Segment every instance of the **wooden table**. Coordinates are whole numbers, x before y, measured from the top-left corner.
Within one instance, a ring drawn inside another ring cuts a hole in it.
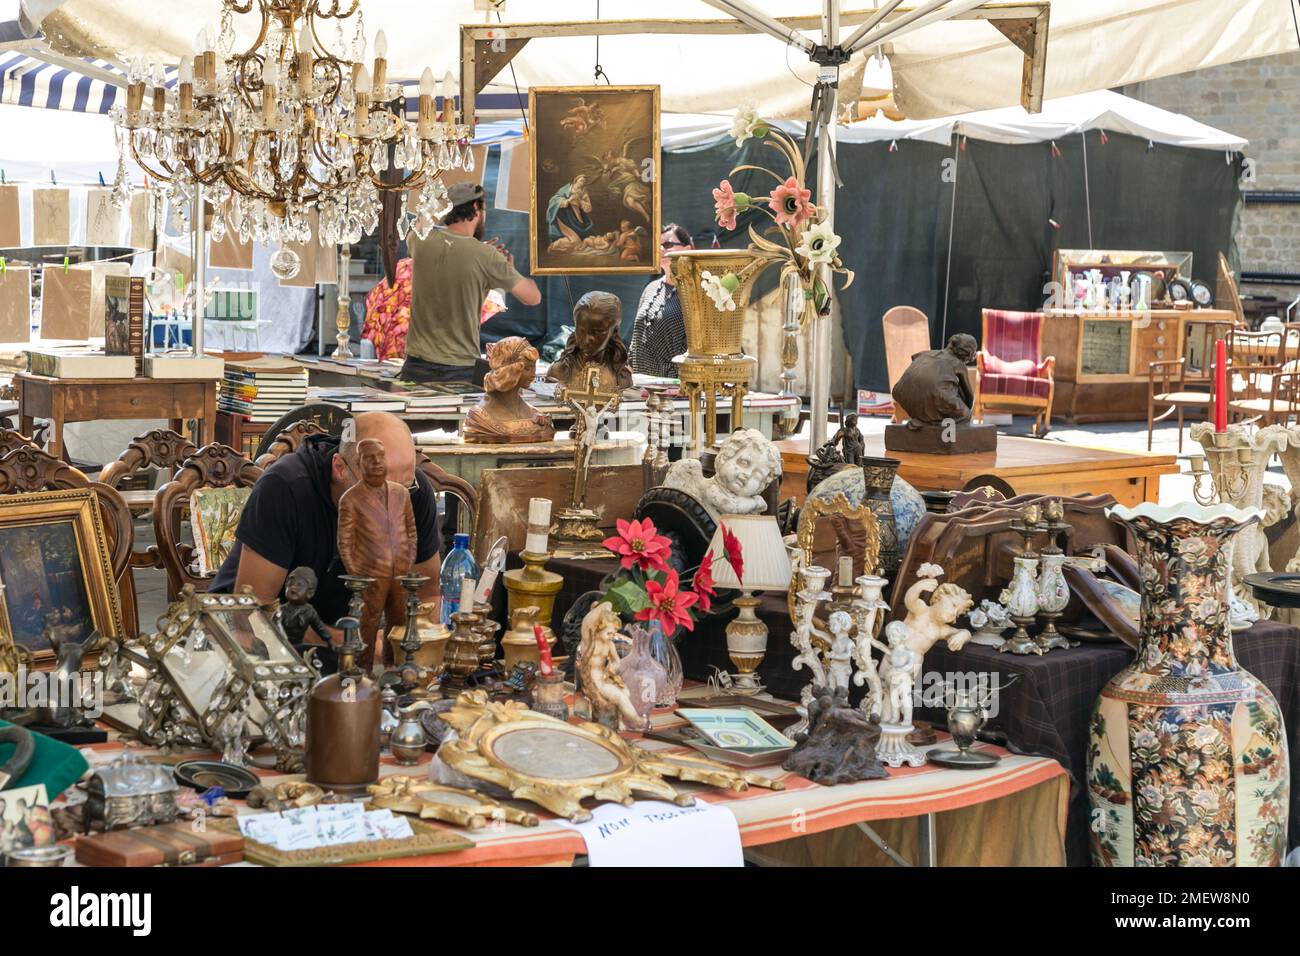
[[[13,378],[19,392],[20,432],[30,436],[36,418],[51,420],[48,451],[57,458],[63,455],[63,425],[68,422],[167,418],[172,429],[180,433],[186,421],[195,421],[192,439],[196,446],[203,446],[206,436],[212,433],[216,415],[217,380],[135,378],[131,379],[76,379],[47,377],[19,371]]]
[[[866,455],[876,457],[886,456],[901,460],[899,475],[920,491],[953,491],[962,489],[972,478],[993,474],[1008,482],[1018,494],[1035,492],[1055,495],[1112,494],[1120,504],[1135,505],[1144,501],[1158,502],[1160,476],[1180,471],[1175,455],[1116,451],[1039,439],[1000,435],[996,452],[962,455],[939,455],[884,451],[883,434],[863,434]],[[801,502],[806,495],[808,440],[793,439],[775,443],[783,458],[782,497],[794,497]]]

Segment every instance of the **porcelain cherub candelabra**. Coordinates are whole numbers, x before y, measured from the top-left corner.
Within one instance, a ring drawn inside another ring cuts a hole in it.
[[[943,639],[952,651],[960,650],[971,638],[970,632],[953,626],[954,622],[972,606],[970,594],[955,584],[938,582],[944,571],[936,565],[923,564],[918,572],[918,580],[909,587],[904,598],[907,614],[904,620],[891,622],[885,629],[889,647],[879,664],[879,680],[885,694],[881,707],[881,739],[877,746],[877,756],[890,767],[919,766],[925,762],[925,755],[907,740],[912,730],[912,697],[925,655],[934,644]]]

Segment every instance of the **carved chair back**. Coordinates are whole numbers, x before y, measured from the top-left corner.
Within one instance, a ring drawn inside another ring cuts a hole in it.
[[[0,496],[54,490],[89,488],[96,494],[109,547],[114,581],[118,586],[127,637],[138,635],[138,611],[136,606],[134,581],[131,565],[134,531],[129,508],[118,492],[103,482],[90,480],[82,471],[36,447],[24,446],[15,448],[0,456]]]
[[[206,591],[212,577],[195,575],[190,568],[196,556],[194,545],[182,539],[181,518],[194,491],[201,488],[251,487],[264,470],[232,448],[215,442],[203,447],[182,462],[174,478],[158,490],[153,503],[153,520],[158,550],[168,577],[169,599],[175,600],[185,585],[192,585],[196,591]]]
[[[157,468],[165,472],[170,479],[182,461],[194,454],[196,447],[189,439],[169,429],[156,429],[135,437],[115,462],[109,463],[101,473],[100,480],[117,489],[126,479],[144,474],[151,468]]]
[[[25,447],[34,448],[39,448],[38,444],[31,438],[26,437],[16,430],[5,428],[0,428],[0,455],[4,455],[16,449]]]
[[[264,469],[284,455],[293,453],[302,445],[306,438],[318,434],[328,434],[326,429],[314,421],[304,420],[293,424],[278,433],[268,447],[266,452],[257,457],[256,464]]]
[[[450,494],[459,500],[463,506],[463,511],[458,517],[457,528],[474,529],[479,506],[478,493],[472,485],[464,479],[450,474],[429,459],[422,453],[417,453],[417,467],[431,482],[435,491],[440,494]]]

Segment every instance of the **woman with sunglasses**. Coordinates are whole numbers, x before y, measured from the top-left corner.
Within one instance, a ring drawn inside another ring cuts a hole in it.
[[[662,377],[677,378],[677,371],[671,359],[687,351],[683,316],[675,282],[671,271],[668,253],[680,249],[693,248],[690,234],[684,227],[671,222],[664,227],[659,240],[660,265],[664,274],[649,283],[641,296],[633,326],[629,354],[629,362],[633,372]]]

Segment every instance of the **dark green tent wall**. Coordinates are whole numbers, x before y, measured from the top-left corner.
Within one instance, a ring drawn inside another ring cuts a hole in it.
[[[887,388],[881,328],[882,313],[896,305],[913,305],[930,316],[933,345],[959,331],[979,337],[981,308],[1036,309],[1043,303],[1054,250],[1061,248],[1161,249],[1193,252],[1195,276],[1213,285],[1219,251],[1235,261],[1234,234],[1240,207],[1241,155],[1212,150],[1165,146],[1123,134],[1092,131],[1055,142],[1013,145],[967,140],[963,149],[923,142],[840,144],[836,155],[843,185],[837,192],[836,225],[845,264],[857,273],[854,285],[840,294],[845,343],[851,355],[857,388]],[[778,162],[777,154],[752,140],[740,151],[729,138],[712,145],[663,154],[662,221],[682,223],[704,245],[717,233],[710,190],[737,164]],[[624,306],[623,331],[628,336],[640,293],[649,276],[541,278],[543,304],[528,309],[515,303],[483,327],[485,341],[521,333],[539,344],[571,321],[571,305],[587,290],[599,288],[619,294]],[[487,235],[500,237],[515,254],[517,268],[528,274],[527,216],[491,209]],[[732,179],[736,189],[765,193],[771,181],[746,173]],[[494,196],[498,150],[491,150],[485,183],[489,197]],[[953,236],[946,325],[943,317],[951,216]],[[722,234],[724,246],[744,245],[744,234]],[[1085,140],[1088,190],[1084,180]]]

